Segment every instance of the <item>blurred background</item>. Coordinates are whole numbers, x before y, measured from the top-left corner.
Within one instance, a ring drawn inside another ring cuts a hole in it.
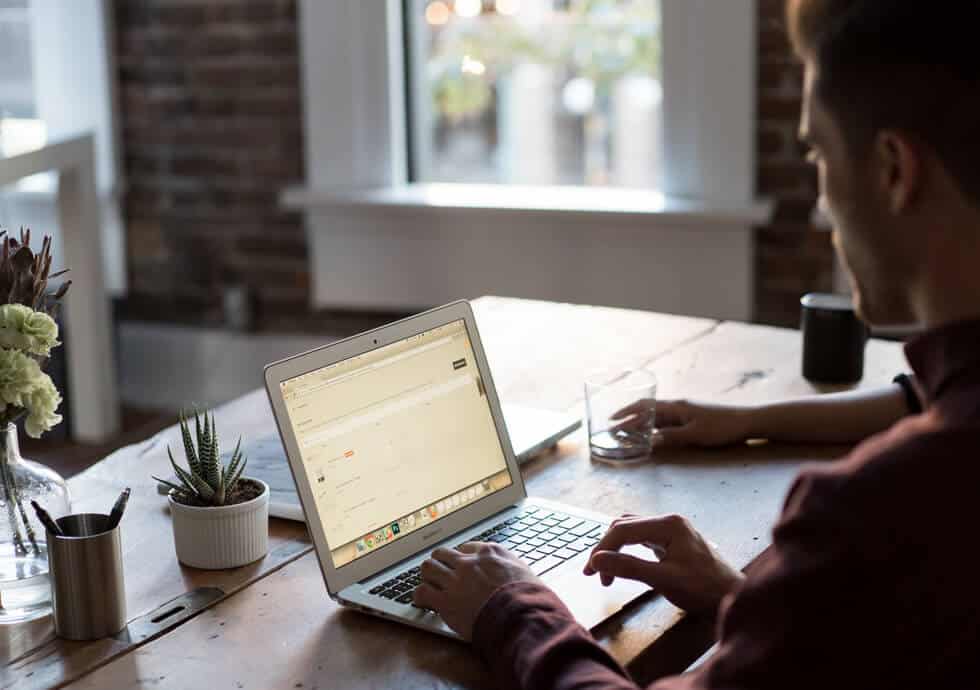
[[[802,293],[833,288],[835,272],[828,231],[812,222],[817,183],[795,138],[802,74],[788,47],[779,0],[383,0],[0,0],[0,171],[18,156],[75,136],[93,135],[100,263],[114,351],[123,424],[97,443],[73,443],[66,427],[55,453],[67,474],[108,450],[170,422],[180,404],[218,404],[259,386],[264,363],[452,299],[492,294],[590,303],[796,326]],[[0,227],[55,234],[55,260],[61,246],[57,170],[24,176],[0,188]]]

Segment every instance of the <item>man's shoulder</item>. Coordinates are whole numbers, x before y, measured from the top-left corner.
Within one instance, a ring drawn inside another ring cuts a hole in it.
[[[932,416],[925,414],[903,419],[891,428],[859,444],[849,455],[837,462],[809,466],[802,471],[787,501],[787,510],[826,510],[840,516],[847,515],[873,521],[884,519],[895,521],[921,510],[947,508],[960,494],[973,495],[980,481],[980,426],[945,426]]]
[[[911,485],[923,486],[937,481],[948,482],[960,478],[964,479],[980,474],[980,425],[961,425],[953,426],[944,424],[937,413],[927,413],[903,419],[887,430],[868,439],[857,446],[842,462],[837,470],[850,480],[846,484],[861,487],[866,484]]]

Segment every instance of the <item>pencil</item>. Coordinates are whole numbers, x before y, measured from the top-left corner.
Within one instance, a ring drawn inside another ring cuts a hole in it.
[[[36,502],[38,501],[32,499],[31,504],[33,507],[39,520],[47,530],[56,536],[64,536],[61,530],[57,524],[46,511]]]

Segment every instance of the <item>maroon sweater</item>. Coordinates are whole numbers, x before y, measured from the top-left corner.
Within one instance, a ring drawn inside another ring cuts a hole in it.
[[[980,321],[954,324],[933,330],[905,347],[924,397],[925,411],[864,442],[843,460],[806,468],[794,483],[773,533],[773,545],[747,580],[723,601],[719,615],[719,645],[715,654],[695,671],[655,683],[656,690],[706,689],[903,688],[976,687],[980,682],[980,572],[974,570],[980,526]],[[572,618],[561,602],[544,586],[519,582],[499,588],[481,612],[474,630],[474,645],[488,662],[501,688],[636,688],[623,670]]]

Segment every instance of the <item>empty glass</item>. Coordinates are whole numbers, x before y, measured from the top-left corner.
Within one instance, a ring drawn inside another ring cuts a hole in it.
[[[592,457],[598,460],[619,463],[644,460],[651,454],[655,420],[655,402],[658,381],[652,372],[642,369],[635,370],[619,369],[597,372],[588,377],[585,382],[586,420]]]

